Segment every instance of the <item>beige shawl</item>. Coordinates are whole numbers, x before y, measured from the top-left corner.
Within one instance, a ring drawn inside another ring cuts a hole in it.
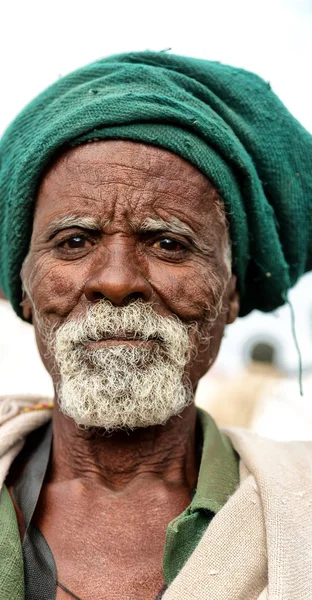
[[[238,429],[225,430],[241,458],[240,466],[241,484],[222,509],[215,516],[197,547],[179,574],[164,594],[163,600],[289,600],[312,600],[312,442],[277,442],[261,438],[247,431]],[[12,462],[22,447],[27,434],[46,422],[51,416],[51,410],[47,409],[20,413],[24,407],[33,403],[39,399],[0,398],[0,489]]]

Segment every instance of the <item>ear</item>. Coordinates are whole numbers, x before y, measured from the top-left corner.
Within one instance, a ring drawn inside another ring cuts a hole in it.
[[[33,312],[32,305],[31,301],[26,292],[24,292],[23,295],[23,299],[20,305],[22,307],[22,311],[24,319],[30,323],[32,323]]]
[[[237,280],[236,276],[232,275],[229,281],[227,288],[228,307],[227,310],[227,319],[226,324],[230,324],[234,322],[238,316],[240,307],[240,300],[239,293],[236,288]]]

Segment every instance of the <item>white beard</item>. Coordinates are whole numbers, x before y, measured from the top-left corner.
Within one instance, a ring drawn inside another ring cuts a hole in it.
[[[185,325],[176,317],[161,317],[153,310],[152,306],[139,300],[125,307],[115,307],[106,299],[90,307],[85,317],[67,322],[57,330],[50,345],[50,349],[54,354],[60,378],[60,382],[57,389],[59,405],[63,413],[74,420],[79,426],[104,428],[109,431],[151,426],[165,423],[169,418],[180,413],[193,399],[192,388],[184,373],[191,351],[190,333],[194,327]],[[146,343],[131,345],[123,342],[105,347],[90,347],[89,342],[113,338],[123,338],[141,340]]]

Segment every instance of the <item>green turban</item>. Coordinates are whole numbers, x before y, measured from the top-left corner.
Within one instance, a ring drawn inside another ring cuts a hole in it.
[[[162,147],[184,158],[206,175],[218,191],[224,203],[229,222],[233,257],[233,271],[237,276],[241,299],[241,316],[255,309],[270,311],[284,303],[289,289],[303,273],[312,268],[312,137],[291,115],[270,89],[270,85],[254,74],[215,62],[177,56],[165,53],[143,52],[118,55],[103,59],[61,78],[28,105],[7,130],[0,144],[0,285],[20,316],[21,289],[20,270],[29,248],[34,208],[38,186],[45,168],[57,154],[71,146],[99,139],[128,139]]]

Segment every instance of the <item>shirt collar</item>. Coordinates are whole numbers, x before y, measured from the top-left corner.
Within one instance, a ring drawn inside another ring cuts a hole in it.
[[[233,447],[229,439],[219,430],[211,416],[203,410],[198,409],[198,417],[203,436],[203,447],[196,491],[190,506],[190,513],[201,509],[208,510],[214,513],[218,512],[223,506],[236,489],[239,483],[238,456]]]

